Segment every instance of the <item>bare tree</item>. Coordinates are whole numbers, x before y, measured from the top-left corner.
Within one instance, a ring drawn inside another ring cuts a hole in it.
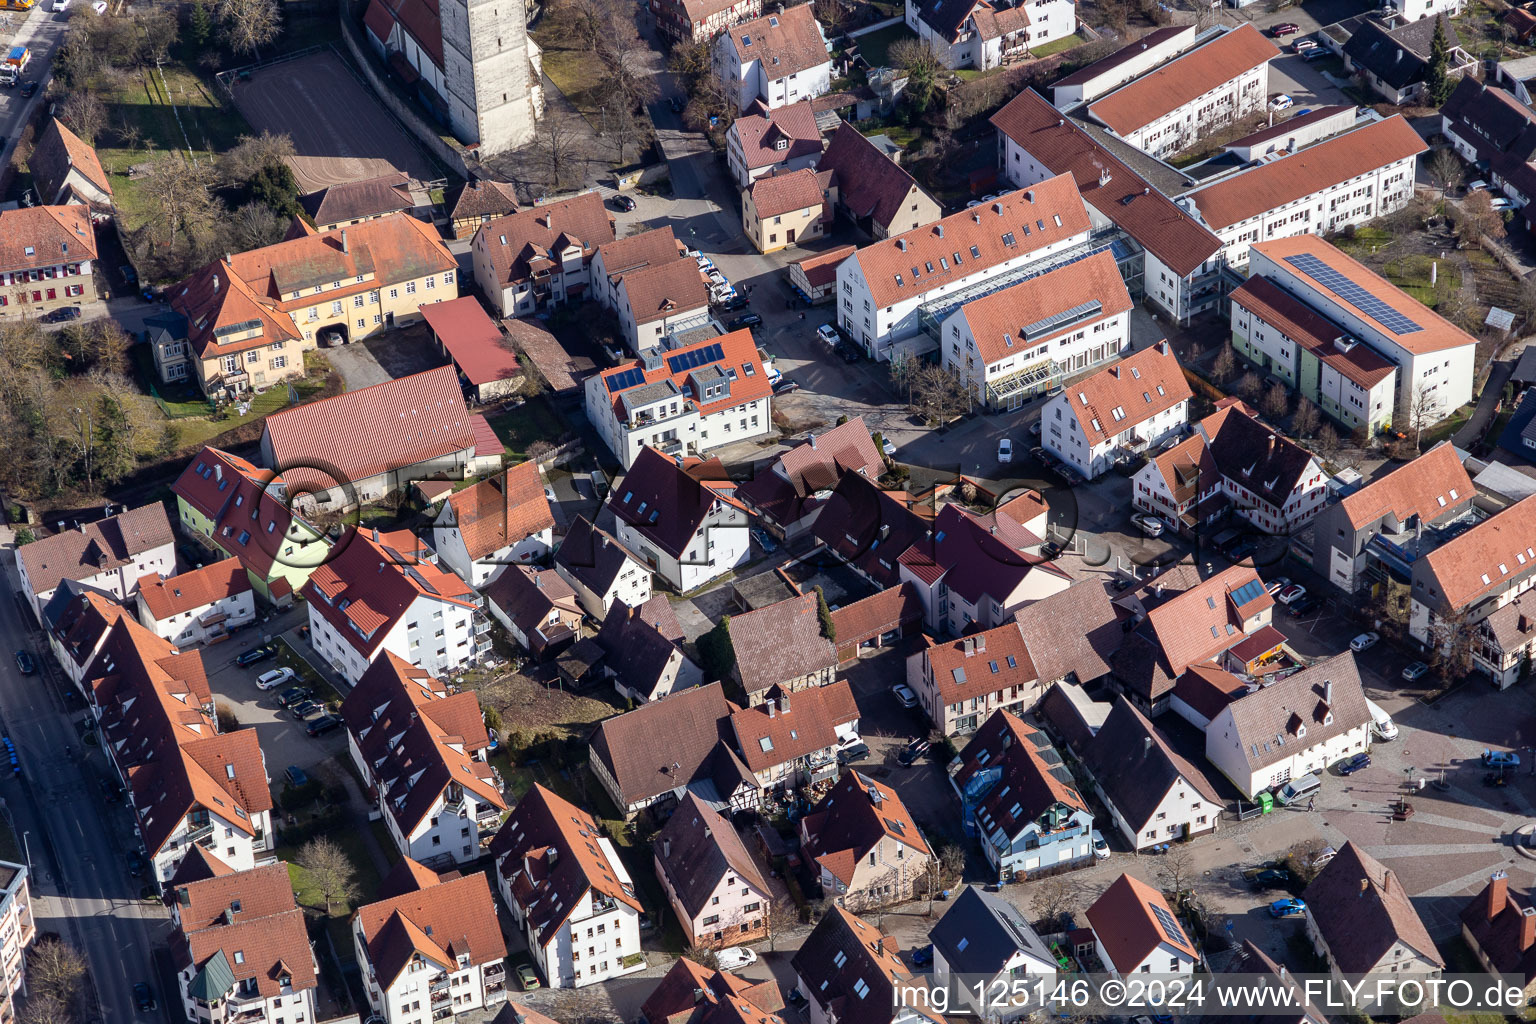
[[[86,963],[81,953],[71,945],[58,938],[49,936],[36,942],[27,954],[27,976],[34,996],[50,997],[63,1007],[68,1008],[86,972]]]
[[[1159,860],[1159,878],[1165,893],[1172,893],[1174,906],[1177,907],[1187,902],[1192,893],[1191,886],[1197,874],[1191,855],[1190,847],[1184,843],[1173,843]]]
[[[148,221],[153,229],[163,229],[167,241],[174,245],[180,235],[196,234],[211,228],[217,219],[220,206],[210,190],[210,176],[206,167],[190,163],[173,154],[162,154],[151,161],[149,172],[144,176],[141,191],[150,204],[151,214]]]
[[[107,108],[94,93],[88,90],[81,89],[71,92],[59,105],[59,116],[67,123],[71,130],[89,144],[95,145],[107,123]]]
[[[277,213],[263,203],[251,202],[240,207],[226,220],[232,251],[246,251],[281,242],[288,226]]]
[[[218,165],[221,179],[228,185],[245,185],[265,168],[283,163],[294,156],[295,152],[291,137],[284,133],[273,133],[264,131],[258,136],[242,136],[235,146],[218,158]]]
[[[918,410],[941,424],[946,422],[972,400],[970,385],[953,369],[931,364],[925,364],[914,373],[912,389]]]
[[[1321,413],[1317,406],[1309,400],[1303,398],[1299,402],[1292,420],[1292,430],[1298,437],[1311,437],[1318,429],[1321,423]]]
[[[1262,390],[1262,380],[1256,372],[1251,370],[1243,374],[1235,386],[1236,393],[1246,401],[1251,402],[1256,401]]]
[[[1441,410],[1432,386],[1422,381],[1408,396],[1406,407],[1406,419],[1410,429],[1414,432],[1414,443],[1416,451],[1421,448],[1423,430],[1438,421]]]
[[[1340,450],[1341,438],[1336,428],[1330,423],[1324,423],[1319,429],[1317,435],[1317,446],[1320,453],[1327,459],[1332,459]]]
[[[1218,352],[1212,366],[1212,375],[1216,382],[1223,385],[1231,379],[1237,367],[1235,354],[1230,344],[1225,344]]]
[[[237,54],[253,54],[261,47],[275,39],[281,28],[280,13],[275,0],[219,0],[214,11],[227,47]]]
[[[328,916],[334,902],[353,900],[359,893],[356,869],[344,849],[324,835],[309,841],[302,847],[296,861],[309,872],[311,880],[320,891],[325,901]]]
[[[849,9],[842,0],[813,0],[813,8],[817,21],[827,29],[828,38],[844,33],[851,13]]]
[[[1289,410],[1290,398],[1289,391],[1282,382],[1276,380],[1265,390],[1260,403],[1261,411],[1272,420],[1278,420],[1284,417]]]
[[[1464,180],[1464,169],[1461,161],[1454,151],[1447,147],[1436,150],[1429,160],[1428,169],[1432,179],[1440,183],[1443,192],[1449,192],[1459,187]]]
[[[688,947],[683,951],[682,956],[705,968],[717,971],[719,963],[717,950],[708,946],[696,944]]]
[[[140,58],[142,63],[157,65],[165,61],[171,48],[179,39],[179,19],[174,8],[167,6],[149,6],[145,10],[136,12],[133,19],[141,34]]]
[[[537,126],[537,144],[544,164],[546,185],[551,190],[558,190],[580,180],[582,137],[584,129],[578,117],[565,110],[548,110]]]
[[[1437,611],[1432,613],[1429,630],[1432,646],[1429,660],[1431,667],[1439,677],[1447,681],[1466,678],[1474,668],[1473,653],[1479,626],[1470,622],[1465,611],[1442,614]]]
[[[1031,899],[1031,909],[1035,915],[1035,926],[1043,931],[1050,932],[1058,931],[1062,920],[1076,906],[1077,888],[1067,875],[1055,875],[1038,881]]]
[[[1475,191],[1462,202],[1457,223],[1458,234],[1463,241],[1475,244],[1481,234],[1494,239],[1504,238],[1505,232],[1503,213],[1492,208],[1492,198],[1487,189]]]

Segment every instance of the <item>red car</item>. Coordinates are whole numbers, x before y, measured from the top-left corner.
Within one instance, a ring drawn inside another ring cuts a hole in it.
[[[1292,23],[1280,23],[1271,28],[1271,35],[1275,38],[1279,38],[1299,32],[1299,25]]]

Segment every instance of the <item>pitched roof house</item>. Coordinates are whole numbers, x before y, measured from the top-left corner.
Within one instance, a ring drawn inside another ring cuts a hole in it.
[[[1039,696],[1038,677],[1024,636],[1017,622],[1011,622],[943,643],[932,642],[907,657],[906,679],[936,729],[947,736],[972,732],[996,710],[1031,706]]]
[[[748,517],[744,505],[735,497],[736,485],[718,458],[702,459],[691,457],[670,458],[651,446],[643,447],[628,473],[610,493],[608,503],[615,514],[618,540],[682,593],[690,591],[744,563],[749,556]]]
[[[896,977],[907,973],[896,942],[874,926],[840,906],[832,906],[791,958],[800,995],[809,1002],[812,1021],[835,1021],[846,1024],[944,1024],[945,1018],[932,1008],[909,1005],[913,1000],[895,999]]]
[[[841,606],[832,611],[831,619],[835,632],[839,666],[857,659],[863,652],[877,650],[897,642],[903,637],[921,632],[923,617],[923,607],[916,588],[910,584],[901,584]]]
[[[0,210],[0,287],[0,316],[27,314],[37,316],[62,306],[78,307],[85,299],[85,282],[97,253],[90,209],[82,205],[44,205]]]
[[[200,643],[214,643],[228,638],[234,630],[254,622],[256,615],[253,587],[248,574],[237,559],[229,558],[167,579],[156,573],[148,574],[139,582],[137,608],[141,623],[180,647]]]
[[[835,785],[798,822],[803,852],[818,869],[823,892],[844,908],[873,908],[909,900],[934,855],[896,791],[854,769],[843,774]]]
[[[1487,885],[1460,913],[1462,935],[1485,969],[1508,983],[1519,986],[1527,995],[1536,994],[1536,912],[1528,895],[1523,898],[1510,890],[1506,871],[1500,869],[1493,872]]]
[[[613,221],[597,192],[585,192],[573,197],[537,206],[483,224],[473,237],[471,248],[475,279],[482,292],[503,317],[522,317],[551,305],[559,305],[583,295],[590,286],[589,265],[599,246],[614,240]]]
[[[927,935],[933,945],[933,969],[936,982],[946,983],[951,975],[964,977],[968,980],[957,987],[962,1000],[978,1015],[984,1015],[970,978],[982,980],[986,992],[998,978],[1011,985],[1013,979],[1032,974],[1054,974],[1057,970],[1056,957],[1019,910],[1007,901],[974,885],[964,887]]]
[[[125,601],[135,593],[141,580],[148,574],[172,575],[176,568],[175,540],[165,506],[157,501],[90,523],[67,526],[61,521],[55,524],[57,532],[17,548],[17,564],[24,593],[35,614],[39,614],[56,588],[67,578]]]
[[[554,570],[519,564],[509,567],[485,587],[484,596],[490,613],[507,628],[513,639],[537,658],[548,657],[580,638],[580,627],[583,613],[573,588]]]
[[[621,601],[630,607],[637,607],[651,599],[652,579],[650,571],[610,534],[596,527],[584,516],[579,516],[572,522],[553,559],[554,569],[573,587],[584,610],[595,619],[605,619],[615,602]]]
[[[518,211],[517,197],[514,185],[483,178],[475,178],[461,186],[452,200],[447,203],[452,234],[455,239],[471,238],[479,226],[497,218],[511,215]]]
[[[834,205],[877,239],[893,237],[935,221],[942,215],[942,209],[918,184],[915,179],[850,124],[842,122],[833,134],[817,165],[818,172],[831,171]]]
[[[810,528],[822,506],[845,473],[858,473],[873,482],[884,472],[884,461],[862,416],[856,416],[822,434],[812,433],[778,457],[772,465],[741,485],[737,493],[769,527],[786,538],[799,535]]]
[[[1162,973],[1189,972],[1199,960],[1199,955],[1161,893],[1129,874],[1122,874],[1085,912],[1094,935],[1099,958],[1106,968],[1119,978],[1144,970]]]
[[[767,692],[766,699],[751,707],[731,710],[729,724],[735,748],[764,790],[777,786],[787,791],[803,782],[818,782],[838,774],[836,750],[858,738],[860,713],[847,680],[839,681],[797,692],[774,688]]]
[[[486,312],[474,295],[421,304],[420,311],[430,328],[434,342],[441,353],[452,361],[468,398],[485,406],[514,396],[521,388],[526,377],[497,324]]]
[[[299,204],[320,232],[355,224],[396,213],[409,211],[416,205],[410,190],[409,175],[399,171],[362,180],[335,184],[299,197]]]
[[[1108,589],[1097,583],[1089,582],[1075,585],[1022,607],[1015,615],[1039,683],[1047,687],[1062,680],[1087,684],[1109,674],[1114,655],[1125,636]]]
[[[1165,440],[1182,432],[1188,423],[1188,409],[1193,393],[1166,339],[1123,358],[1050,399],[1042,413],[1042,445],[1090,480],[1111,468],[1117,460],[1143,451],[1156,450]]]
[[[680,922],[689,945],[716,948],[759,941],[768,935],[773,892],[730,822],[692,793],[685,796],[653,842],[655,874]]]
[[[1355,975],[1389,971],[1412,976],[1438,976],[1446,964],[1414,907],[1411,898],[1397,875],[1351,841],[1344,844],[1303,892],[1307,933],[1318,955],[1324,957],[1335,974]],[[1372,1004],[1372,996],[1362,992],[1363,1006]]]
[[[602,654],[601,674],[611,679],[619,693],[639,703],[657,700],[670,694],[698,686],[704,680],[703,671],[684,651],[682,628],[666,596],[654,595],[632,607],[620,598],[612,602],[596,639]]]
[[[835,646],[826,636],[820,622],[817,594],[806,594],[733,617],[728,626],[736,657],[731,676],[743,687],[750,705],[762,703],[771,687],[791,692],[829,684],[836,675],[837,658]]]
[[[812,528],[813,536],[865,578],[884,589],[903,585],[903,570],[898,558],[929,532],[932,523],[911,509],[905,492],[887,492],[861,473],[844,473],[824,501]],[[925,602],[923,617],[927,619],[929,613]]]
[[[508,468],[506,472],[449,495],[433,523],[433,546],[439,560],[473,587],[482,587],[508,564],[538,559],[550,551],[555,522],[537,462],[531,460]]]
[[[726,131],[727,160],[738,187],[747,188],[755,178],[780,170],[789,171],[815,166],[822,153],[822,141],[811,102],[807,99],[771,109],[760,109],[737,118]]]
[[[27,163],[40,201],[44,205],[78,205],[108,207],[112,201],[112,188],[95,150],[56,118],[51,118],[39,138]]]
[[[720,36],[714,47],[716,71],[727,96],[736,98],[741,113],[759,105],[774,108],[822,95],[831,89],[831,58],[825,34],[814,13],[813,4],[806,3],[782,8],[736,25]]]
[[[706,968],[685,957],[678,957],[641,1007],[640,1018],[645,1024],[742,1024],[749,1021],[758,1024],[784,1024],[780,1013],[784,1007],[784,1001],[776,981],[750,982],[731,973]]]

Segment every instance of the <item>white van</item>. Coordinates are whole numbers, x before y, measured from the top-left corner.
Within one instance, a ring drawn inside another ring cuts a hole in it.
[[[1278,801],[1283,805],[1292,805],[1301,801],[1321,788],[1322,780],[1317,773],[1309,773],[1299,778],[1293,779],[1285,784],[1275,791]]]
[[[1391,718],[1382,708],[1370,700],[1366,699],[1367,707],[1372,720],[1373,731],[1378,739],[1385,741],[1390,741],[1398,737],[1398,730]]]

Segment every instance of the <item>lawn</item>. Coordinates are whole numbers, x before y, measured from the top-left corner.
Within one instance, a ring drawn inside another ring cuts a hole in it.
[[[339,703],[343,698],[330,683],[306,659],[287,637],[283,636],[278,644],[278,651],[275,664],[279,667],[287,667],[292,669],[298,677],[298,682],[312,690],[317,701],[324,704]]]
[[[1089,41],[1077,32],[1073,34],[1036,48],[1032,48],[1030,52],[1036,58],[1044,58],[1083,45]]]
[[[244,424],[259,420],[290,405],[289,390],[286,386],[272,386],[261,394],[251,397],[246,413],[236,414],[234,405],[229,407],[230,411],[222,420],[208,417],[176,420],[183,448],[202,443]],[[301,400],[316,394],[325,387],[325,379],[318,377],[308,377],[293,383]]]
[[[1461,281],[1459,268],[1447,261],[1438,261],[1425,254],[1411,254],[1389,261],[1384,268],[1385,276],[1394,284],[1429,308],[1435,308],[1447,297],[1459,289]]]
[[[601,115],[601,104],[597,102],[595,87],[598,83],[592,72],[592,57],[575,50],[545,49],[542,56],[542,66],[545,73],[559,90],[595,129],[599,126]]]
[[[326,836],[341,847],[356,870],[357,891],[361,894],[356,905],[345,900],[333,900],[326,926],[339,956],[347,962],[355,959],[350,927],[352,912],[371,899],[378,890],[382,879],[367,850],[361,833],[340,827]],[[314,883],[308,870],[297,863],[298,848],[279,846],[277,853],[278,859],[286,862],[295,897],[299,904],[324,912],[326,907],[324,896]]]
[[[872,67],[888,66],[888,52],[891,45],[902,39],[917,39],[916,35],[902,22],[876,31],[859,36],[853,40],[863,58]]]
[[[526,460],[529,447],[536,441],[542,440],[554,445],[567,431],[564,421],[543,397],[530,400],[519,406],[505,408],[487,416],[487,421],[506,447],[507,453],[520,461]]]
[[[1372,251],[1393,241],[1393,236],[1387,230],[1377,227],[1363,226],[1358,228],[1351,234],[1340,234],[1331,241],[1340,249],[1359,259],[1369,255]]]

